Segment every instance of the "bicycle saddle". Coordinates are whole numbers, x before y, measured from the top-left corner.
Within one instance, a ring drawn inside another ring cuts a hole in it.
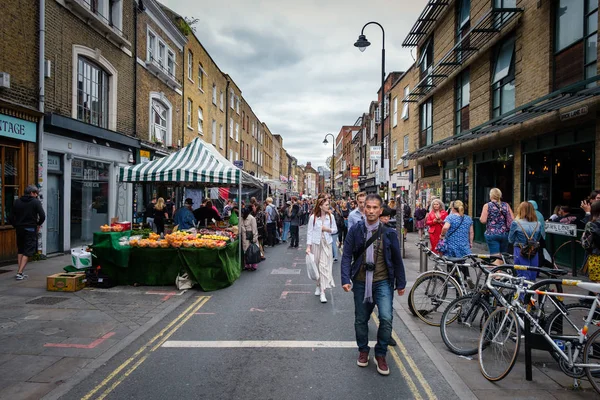
[[[456,258],[458,257],[445,257],[447,261],[454,263],[465,263],[467,259],[466,257]]]

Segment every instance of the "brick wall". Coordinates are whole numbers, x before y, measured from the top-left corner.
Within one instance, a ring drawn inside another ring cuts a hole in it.
[[[38,49],[39,9],[36,2],[25,2],[9,1],[3,2],[2,11],[0,15],[0,62],[0,71],[10,73],[10,89],[0,89],[0,98],[29,107],[38,108],[38,61],[39,53]]]
[[[487,52],[472,63],[470,67],[470,103],[469,107],[470,127],[471,129],[489,120],[491,113],[491,88],[490,84],[491,78],[491,59],[493,52]]]
[[[419,119],[419,114],[417,105],[413,102],[407,103],[403,103],[402,100],[404,97],[404,88],[408,85],[411,91],[418,82],[418,67],[413,64],[391,90],[392,106],[392,125],[393,125],[393,99],[398,98],[397,127],[392,126],[391,140],[391,159],[393,159],[393,142],[397,141],[397,159],[401,158],[404,151],[404,136],[409,134],[409,152],[415,151],[418,147]],[[408,169],[401,166],[391,165],[390,171],[395,172],[410,169],[414,166],[414,161],[410,161]],[[409,117],[405,121],[402,117],[403,106],[406,104],[408,105]]]
[[[73,75],[73,45],[79,45],[87,47],[93,50],[98,49],[101,54],[118,72],[116,131],[134,136],[134,58],[127,54],[116,45],[110,42],[102,35],[90,27],[68,9],[55,0],[47,0],[46,5],[46,58],[52,62],[52,77],[46,79],[46,112],[52,112],[71,117],[73,105],[72,99]],[[134,0],[123,0],[123,32],[131,42],[134,35],[133,26]]]

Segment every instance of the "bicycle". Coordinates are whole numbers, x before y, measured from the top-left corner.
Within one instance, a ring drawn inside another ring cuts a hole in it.
[[[468,356],[476,354],[478,350],[478,344],[482,326],[496,307],[499,302],[492,291],[485,287],[476,293],[463,296],[450,303],[443,313],[440,322],[440,333],[445,344],[449,350],[458,355]],[[546,306],[546,297],[532,303],[531,298],[525,297],[523,302],[528,305],[528,311],[533,314],[538,321],[543,320],[548,313]],[[562,286],[557,284],[555,280],[542,280],[537,282],[526,281],[530,286],[531,291],[541,290],[546,291],[555,290],[562,293]],[[516,265],[511,268],[516,271],[521,270],[527,270],[548,273],[556,276],[568,273],[566,271]],[[507,302],[512,296],[512,292],[499,292]],[[489,271],[478,265],[486,275],[491,273],[500,272],[495,270]],[[505,270],[509,267],[505,266]]]
[[[549,345],[558,356],[560,369],[570,376],[577,377],[586,375],[595,390],[600,394],[600,329],[587,337],[590,323],[598,324],[593,318],[600,303],[600,284],[571,280],[562,280],[563,285],[575,286],[596,294],[595,296],[548,292],[537,290],[533,294],[555,297],[566,297],[591,300],[591,305],[583,326],[575,335],[556,335],[552,336],[542,328],[536,319],[528,313],[521,303],[517,300],[521,294],[533,292],[525,288],[525,278],[517,278],[507,274],[497,273],[488,274],[486,285],[496,296],[503,306],[492,312],[483,326],[478,347],[480,369],[485,378],[491,381],[499,381],[508,375],[515,364],[522,338],[521,334],[524,324],[523,315],[535,330]],[[515,290],[515,295],[510,303],[497,295],[497,286]],[[500,282],[498,278],[506,280],[511,283]]]

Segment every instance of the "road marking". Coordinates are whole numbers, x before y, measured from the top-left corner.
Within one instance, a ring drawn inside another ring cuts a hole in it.
[[[114,335],[115,335],[115,332],[109,332],[100,338],[93,341],[89,344],[80,344],[58,343],[48,343],[44,344],[44,347],[63,348],[71,348],[88,349],[92,349],[96,347]]]
[[[197,315],[215,315],[215,313],[205,312],[207,313],[202,312],[198,312],[194,314]]]
[[[271,272],[271,274],[282,275],[299,275],[301,271],[300,269],[293,269],[283,268],[279,268],[277,269],[273,269]]]
[[[300,291],[283,291],[280,297],[280,299],[286,299],[288,294],[310,294],[310,292]]]
[[[399,349],[410,368],[424,390],[429,400],[437,400],[437,398],[433,392],[431,388],[423,376],[421,372],[417,367],[414,361],[407,351],[406,348],[394,330],[392,330],[392,337],[396,340],[397,344],[397,348]],[[400,365],[401,361],[399,356],[394,348],[389,346],[388,349],[391,353],[396,362]],[[376,324],[379,328],[379,320],[375,314],[371,314]],[[404,366],[400,367],[406,371]]]
[[[265,310],[256,308],[252,308],[248,311],[255,312],[265,312]]]
[[[248,340],[232,341],[179,341],[172,340],[164,342],[162,348],[356,348],[356,341],[303,341],[281,340],[275,340],[271,341],[267,340],[261,341]],[[376,342],[374,341],[368,343],[371,346],[375,346]]]
[[[180,291],[146,291],[145,294],[148,295],[154,295],[173,296],[180,296],[184,294],[187,290],[182,290]]]
[[[314,283],[310,284],[303,283],[301,284],[292,284],[292,280],[286,280],[286,282],[285,286],[315,286],[315,284]]]
[[[144,362],[151,352],[155,351],[159,347],[181,327],[186,322],[212,297],[210,296],[199,296],[197,300],[192,303],[187,309],[180,314],[132,356],[124,362],[111,373],[98,385],[82,398],[82,400],[89,400],[97,393],[106,386],[114,379],[119,378],[99,396],[96,398],[99,400],[103,399],[111,392],[140,365]],[[121,375],[122,371],[133,363],[133,365]],[[157,340],[158,344],[151,347]]]

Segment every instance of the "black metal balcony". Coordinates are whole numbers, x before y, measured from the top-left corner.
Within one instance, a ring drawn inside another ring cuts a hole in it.
[[[431,33],[432,29],[436,22],[442,15],[446,8],[450,4],[451,0],[430,0],[411,29],[408,35],[403,42],[401,46],[408,47],[412,47],[417,46],[420,41]]]

